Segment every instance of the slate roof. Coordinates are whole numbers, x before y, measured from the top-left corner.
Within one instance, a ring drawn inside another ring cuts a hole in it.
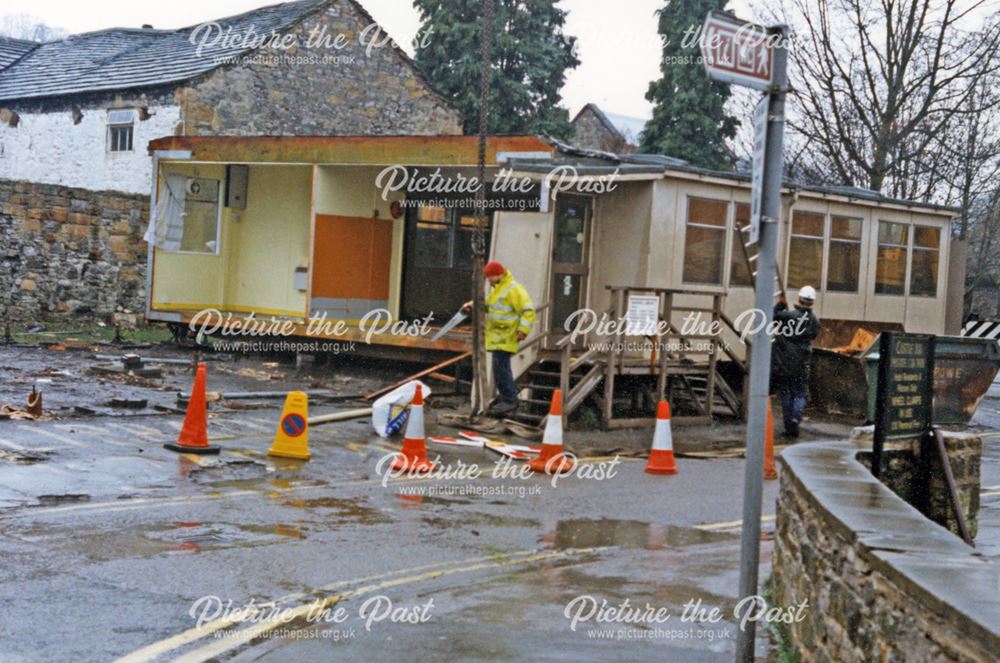
[[[200,56],[190,38],[197,25],[177,30],[115,28],[70,36],[64,39],[41,44],[0,72],[0,100],[27,99],[144,87],[152,87],[191,79],[225,64],[220,58],[239,56],[253,50],[252,46],[237,45],[226,49],[220,45],[206,46]],[[246,34],[251,25],[257,35],[265,36],[294,24],[330,0],[300,0],[266,7],[216,21],[224,29],[231,28],[233,33]],[[0,63],[4,49],[0,45]]]
[[[0,70],[4,69],[33,49],[39,45],[38,42],[23,40],[4,36],[0,36]]]

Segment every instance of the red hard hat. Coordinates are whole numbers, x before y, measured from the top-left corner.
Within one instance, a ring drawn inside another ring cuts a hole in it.
[[[502,277],[506,270],[500,262],[492,261],[485,265],[484,270],[484,275],[487,277]]]

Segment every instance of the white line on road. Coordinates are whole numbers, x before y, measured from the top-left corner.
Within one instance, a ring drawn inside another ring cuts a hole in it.
[[[17,431],[26,435],[38,435],[52,439],[72,447],[81,448],[87,446],[84,444],[67,436],[56,433],[40,428],[25,429],[19,428]]]

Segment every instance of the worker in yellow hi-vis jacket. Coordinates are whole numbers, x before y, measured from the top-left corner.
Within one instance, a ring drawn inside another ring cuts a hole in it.
[[[493,261],[484,266],[484,274],[492,287],[486,301],[486,317],[485,336],[486,350],[492,354],[492,367],[498,395],[490,409],[494,415],[511,415],[518,407],[518,393],[512,372],[511,359],[518,349],[518,344],[526,338],[532,329],[536,316],[533,303],[525,288],[514,280],[510,272],[501,263]],[[465,308],[471,308],[473,302],[466,302]]]

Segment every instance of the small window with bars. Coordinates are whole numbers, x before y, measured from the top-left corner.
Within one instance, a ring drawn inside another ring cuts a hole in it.
[[[108,112],[108,152],[128,152],[133,151],[133,131],[136,113],[133,109],[127,110],[112,110]]]

